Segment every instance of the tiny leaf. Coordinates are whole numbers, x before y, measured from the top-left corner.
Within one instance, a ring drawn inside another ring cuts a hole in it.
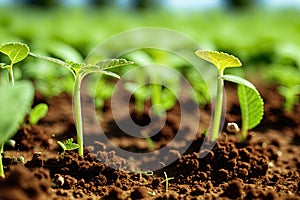
[[[69,65],[73,67],[75,69],[79,69],[84,65],[81,63],[79,63],[68,60],[64,61]]]
[[[24,119],[26,115],[30,110],[34,95],[34,89],[33,85],[29,82],[23,82],[16,83],[14,86],[1,86],[0,89],[1,98],[0,99],[0,116],[6,116],[1,118],[0,123],[0,144],[4,143],[14,135],[18,129],[20,124]]]
[[[1,46],[0,47],[0,52],[8,56],[11,61],[11,64],[14,64],[21,61],[27,57],[29,53],[29,48],[26,44],[15,42],[13,43],[6,43]]]
[[[39,103],[41,104],[36,105],[31,111],[29,115],[29,123],[32,125],[37,124],[37,123],[41,118],[45,117],[48,111],[48,105],[43,103]]]
[[[239,67],[242,65],[239,59],[232,55],[230,55],[226,53],[214,51],[198,50],[195,53],[197,56],[215,65],[218,71],[223,70],[228,67]]]
[[[79,146],[79,145],[75,143],[73,143],[73,138],[69,138],[71,139],[66,140],[64,143],[66,150],[74,150],[80,147]]]
[[[64,143],[60,142],[62,141],[57,141],[58,145],[65,151],[66,151],[66,147],[65,147]]]

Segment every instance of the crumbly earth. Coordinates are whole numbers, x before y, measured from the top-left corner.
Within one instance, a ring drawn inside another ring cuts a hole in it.
[[[78,156],[77,151],[72,151],[63,153],[57,144],[57,140],[63,141],[76,135],[72,111],[72,98],[65,93],[47,100],[37,94],[34,103],[46,102],[50,108],[48,115],[35,126],[24,125],[15,136],[16,147],[5,147],[4,162],[6,178],[0,180],[0,199],[111,199],[271,199],[300,199],[300,158],[298,154],[300,150],[300,104],[296,105],[292,113],[285,112],[282,108],[283,98],[276,93],[275,86],[257,85],[265,103],[265,116],[260,125],[250,132],[247,143],[242,145],[233,134],[224,131],[212,150],[199,152],[200,147],[205,138],[203,133],[210,123],[210,105],[201,110],[199,133],[184,155],[179,155],[176,148],[169,150],[178,155],[178,159],[171,164],[149,175],[118,170],[111,168],[104,164],[118,165],[120,169],[125,169],[124,160],[99,141],[102,150],[94,154],[85,149],[85,157]],[[116,134],[117,128],[113,121],[108,103],[104,109],[102,124],[109,124],[105,131],[111,141],[125,149],[138,152],[147,152],[147,143],[142,139],[135,139],[124,134]],[[167,113],[167,123],[160,133],[152,138],[157,149],[167,144],[174,136],[180,122],[177,117],[178,111],[176,107]],[[227,112],[225,121],[241,123],[235,88],[231,85],[227,85]],[[132,113],[138,124],[148,120],[146,114],[141,117]],[[168,189],[166,185],[164,172],[173,179],[168,180]],[[23,156],[25,160],[22,164],[18,156]],[[208,154],[204,157],[199,157],[203,153]]]

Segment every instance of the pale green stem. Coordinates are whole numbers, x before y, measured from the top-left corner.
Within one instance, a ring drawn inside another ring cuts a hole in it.
[[[145,100],[144,95],[139,95],[139,94],[134,97],[136,97],[135,102],[136,100],[136,107],[138,114],[143,114],[144,110],[144,102]],[[138,85],[143,85],[145,81],[144,79],[145,79],[143,75],[142,76],[142,71],[139,70],[138,72],[140,72],[136,74],[137,80]]]
[[[240,136],[239,140],[244,143],[247,141],[248,131],[247,126],[248,128],[248,120],[244,119],[242,119],[242,125],[241,129]]]
[[[3,166],[2,160],[2,156],[4,144],[3,142],[1,145],[0,143],[0,177],[5,177]]]
[[[161,89],[162,86],[157,83],[154,83],[152,87],[152,103],[155,104],[161,104],[161,91],[162,87]]]
[[[224,80],[219,77],[222,77],[223,75],[223,69],[222,69],[218,71],[218,75],[217,90],[216,104],[214,114],[213,124],[212,135],[212,141],[214,141],[218,138],[222,114],[223,97],[224,93]]]
[[[12,85],[14,85],[14,77],[13,68],[11,64],[8,69],[9,80]]]
[[[81,111],[81,101],[80,90],[81,82],[83,77],[80,75],[78,75],[75,79],[74,91],[73,96],[73,102],[75,117],[75,122],[77,134],[77,143],[79,146],[78,151],[79,155],[83,156],[84,153],[83,148],[83,125]]]

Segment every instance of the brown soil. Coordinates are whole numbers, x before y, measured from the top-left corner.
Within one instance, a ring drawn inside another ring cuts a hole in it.
[[[210,105],[201,110],[199,133],[184,155],[180,156],[175,146],[170,152],[179,158],[170,165],[156,171],[151,176],[140,173],[127,172],[108,167],[104,163],[118,166],[121,170],[127,168],[121,158],[104,144],[99,141],[100,151],[96,154],[91,153],[86,149],[84,158],[79,156],[76,151],[67,152],[63,154],[56,142],[58,140],[63,141],[71,137],[75,138],[76,133],[73,120],[71,96],[64,94],[45,101],[40,95],[36,95],[36,102],[46,102],[50,107],[48,115],[35,126],[23,125],[13,139],[17,142],[15,148],[5,146],[4,162],[6,178],[0,180],[0,200],[13,199],[137,199],[300,199],[300,158],[298,154],[300,150],[300,104],[296,105],[293,113],[285,113],[281,107],[283,100],[277,93],[274,86],[257,85],[265,101],[265,115],[261,124],[250,132],[247,144],[241,144],[234,135],[229,133],[225,130],[212,150],[203,153],[208,154],[203,158],[199,158],[199,149],[204,140],[203,131],[208,127],[210,118]],[[106,133],[110,140],[124,149],[136,152],[145,152],[149,150],[146,142],[142,139],[135,139],[124,134],[120,135],[113,121],[109,106],[106,105],[102,124],[106,125]],[[167,113],[167,123],[160,133],[152,137],[156,150],[166,145],[174,136],[180,122],[177,117],[178,111],[176,107]],[[240,125],[240,115],[234,87],[227,85],[227,109],[226,122],[236,121]],[[175,178],[169,180],[168,191],[166,187],[164,172],[170,177]],[[137,121],[139,123],[147,123],[147,116],[143,115],[145,120]],[[26,162],[22,163],[18,160],[19,156],[23,156]],[[152,162],[145,160],[141,162]]]

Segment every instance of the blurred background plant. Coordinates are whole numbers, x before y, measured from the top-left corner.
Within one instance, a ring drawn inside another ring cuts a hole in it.
[[[299,104],[299,92],[298,88],[300,68],[300,39],[299,34],[300,0],[281,1],[277,0],[265,0],[261,1],[255,0],[228,0],[224,1],[218,0],[207,1],[181,0],[113,0],[109,1],[101,0],[17,0],[1,0],[0,5],[1,16],[0,21],[0,43],[15,41],[25,42],[30,46],[33,52],[38,51],[41,55],[62,56],[71,60],[83,60],[95,46],[111,36],[120,32],[139,27],[160,27],[173,29],[187,35],[197,41],[203,49],[207,49],[227,52],[240,58],[246,68],[240,69],[229,69],[230,73],[244,76],[250,74],[257,79],[277,84],[278,92],[289,102],[282,106],[287,110],[292,111],[291,104]],[[48,97],[64,92],[71,93],[72,77],[64,68],[58,68],[50,63],[34,61],[29,57],[24,63],[15,65],[15,79],[29,78],[34,81],[37,89],[43,94]],[[196,76],[192,66],[178,62],[173,56],[171,59],[165,59],[163,64],[170,66],[186,76],[197,92],[197,100],[203,107],[210,99],[205,83]],[[105,99],[109,99],[112,88],[96,92],[99,97],[97,105],[102,106]],[[161,57],[152,52],[142,51],[150,56],[152,60],[161,61]],[[100,81],[111,81],[106,79]],[[0,60],[4,60],[1,55]]]

